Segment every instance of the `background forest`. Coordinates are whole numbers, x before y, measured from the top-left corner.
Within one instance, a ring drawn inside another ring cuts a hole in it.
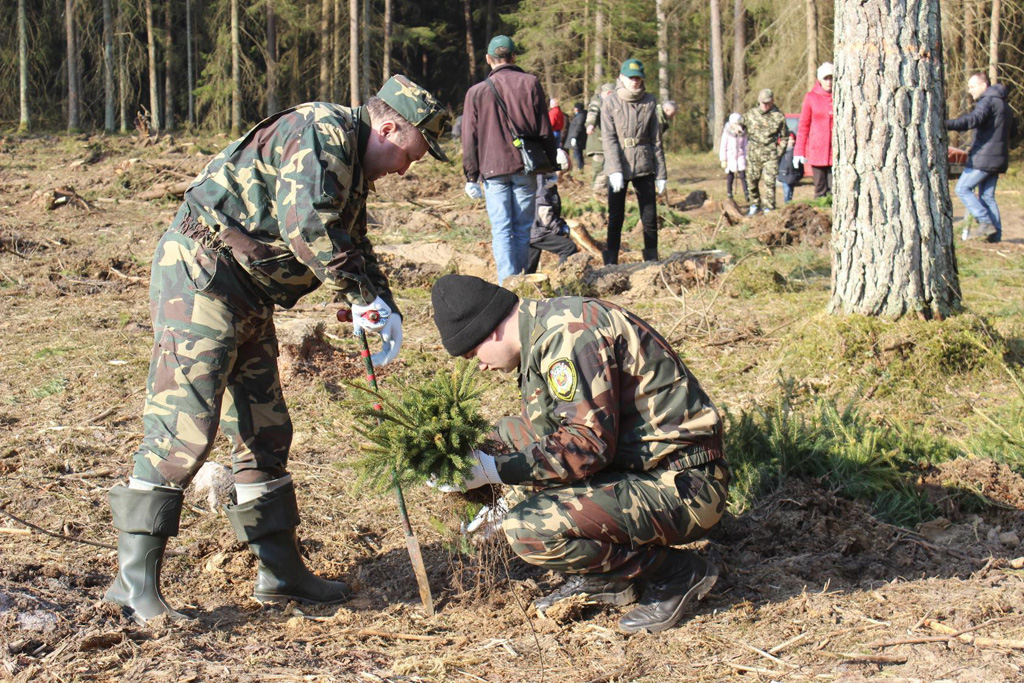
[[[211,130],[241,130],[273,111],[315,98],[355,104],[365,100],[391,73],[406,73],[458,111],[467,88],[486,74],[484,52],[492,34],[512,34],[524,51],[518,63],[540,76],[546,90],[568,110],[616,74],[618,64],[631,54],[648,64],[648,89],[681,104],[680,118],[670,132],[671,147],[709,148],[715,126],[731,112],[752,105],[758,89],[771,86],[782,109],[797,112],[818,63],[832,58],[833,4],[822,0],[615,0],[1,0],[0,5],[0,81],[11,86],[0,89],[0,127],[132,130],[143,124],[151,131],[190,127]],[[949,112],[955,115],[968,105],[963,87],[970,72],[987,69],[1010,87],[1012,108],[1022,111],[1024,70],[1024,3],[1020,0],[942,0],[942,13]]]

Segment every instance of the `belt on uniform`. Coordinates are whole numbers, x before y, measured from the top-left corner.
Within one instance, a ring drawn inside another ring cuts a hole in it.
[[[191,239],[209,249],[229,254],[230,250],[223,242],[218,233],[198,220],[188,212],[171,228],[180,234]]]
[[[623,147],[628,148],[632,148],[644,144],[650,144],[650,139],[646,137],[628,137],[622,139]]]

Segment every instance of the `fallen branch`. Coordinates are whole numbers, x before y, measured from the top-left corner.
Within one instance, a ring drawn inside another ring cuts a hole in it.
[[[773,676],[786,676],[787,672],[769,669],[761,667],[756,667],[738,664],[730,662],[722,662],[727,666],[739,671],[763,674]]]
[[[10,501],[4,501],[0,506],[0,513],[17,522],[31,529],[48,536],[64,540],[117,551],[117,547],[112,545],[73,537],[49,531],[23,519],[11,513],[5,509]]]
[[[904,656],[896,656],[848,653],[841,653],[825,651],[821,651],[821,654],[831,658],[867,663],[892,664],[905,664],[908,659]]]
[[[960,631],[930,619],[924,622],[924,626],[947,636],[947,639],[955,639],[966,644],[978,647],[1001,647],[1012,649],[1024,650],[1024,641],[998,638],[978,637],[967,631],[979,629],[993,622],[987,622],[974,628]]]

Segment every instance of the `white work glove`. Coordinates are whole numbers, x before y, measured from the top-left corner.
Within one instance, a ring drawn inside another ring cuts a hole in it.
[[[659,195],[663,194],[665,191],[667,183],[667,180],[663,179],[656,179],[656,193]]]
[[[375,300],[368,305],[353,304],[352,308],[353,336],[359,336],[360,329],[366,332],[378,333],[385,328],[391,315],[392,311],[390,307],[379,295]],[[368,316],[371,312],[376,312],[378,317],[377,321],[373,322]]]
[[[794,156],[793,161],[793,168],[799,168],[801,165],[806,163],[806,158],[801,156]]]
[[[576,138],[572,138],[571,140],[570,138],[570,146],[574,148],[577,147],[577,140]]]
[[[465,191],[468,196],[472,199],[481,199],[483,196],[482,190],[479,184],[475,182],[467,182],[465,186]]]
[[[502,484],[497,468],[494,456],[479,450],[474,450],[473,454],[477,459],[477,464],[473,465],[463,484],[464,490],[470,490],[478,488],[488,484]]]
[[[402,344],[403,337],[402,326],[402,316],[397,313],[392,313],[388,318],[387,322],[379,332],[382,342],[382,348],[380,352],[371,355],[371,361],[375,367],[381,367],[392,361],[397,357]]]
[[[569,165],[569,160],[567,155],[564,149],[558,148],[556,152],[556,162],[559,168],[565,170]]]
[[[492,505],[484,505],[469,523],[463,523],[461,530],[463,535],[470,538],[474,543],[480,543],[485,541],[501,528],[501,525],[509,510],[508,504],[505,498],[501,497]]]
[[[616,193],[622,191],[624,184],[624,175],[621,173],[611,173],[608,177],[609,186],[612,191]]]

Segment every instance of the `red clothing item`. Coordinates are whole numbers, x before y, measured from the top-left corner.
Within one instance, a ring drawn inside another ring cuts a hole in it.
[[[548,116],[552,131],[555,132],[561,132],[565,125],[565,117],[563,111],[558,107],[548,110]]]
[[[819,82],[806,95],[802,106],[795,143],[794,156],[805,157],[809,166],[833,166],[833,144],[832,133],[834,116],[833,111],[833,98],[832,93],[825,91]]]

